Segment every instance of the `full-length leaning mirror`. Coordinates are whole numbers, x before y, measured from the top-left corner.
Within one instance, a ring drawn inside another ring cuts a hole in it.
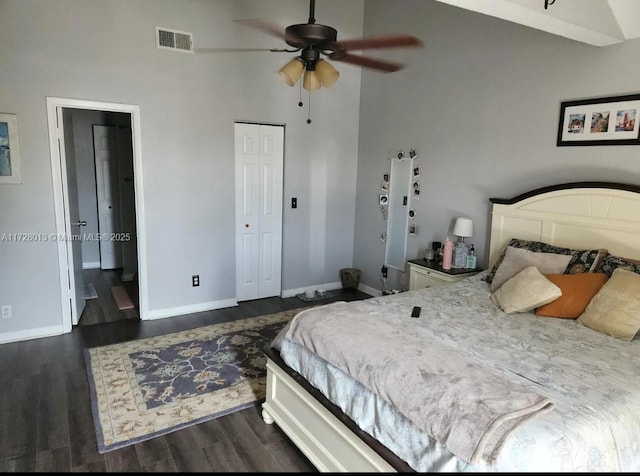
[[[413,158],[391,158],[389,185],[389,200],[387,224],[387,236],[385,254],[385,265],[400,271],[405,272],[407,242],[409,222],[409,215],[413,166]]]

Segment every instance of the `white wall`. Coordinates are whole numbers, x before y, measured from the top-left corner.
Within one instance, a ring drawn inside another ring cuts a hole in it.
[[[368,72],[363,73],[361,102],[354,266],[363,269],[361,283],[380,289],[380,270],[384,257],[384,247],[378,239],[383,222],[377,200],[382,174],[388,171],[387,151],[412,147],[419,150],[418,162],[422,170],[420,200],[414,203],[418,236],[409,238],[407,259],[422,257],[431,240],[444,241],[456,216],[468,216],[474,220],[475,232],[470,242],[475,243],[479,254],[479,266],[488,264],[489,197],[511,197],[534,188],[572,181],[612,181],[640,184],[640,146],[556,147],[560,102],[575,99],[638,93],[640,70],[640,40],[602,48],[593,47],[526,27],[436,2],[420,0],[366,0],[365,35],[375,34],[392,27],[418,35],[426,44],[423,50],[386,53],[385,57],[408,61],[409,67],[404,71],[383,77]],[[389,271],[389,287],[398,287],[395,273]]]
[[[306,125],[306,109],[298,109],[298,88],[286,87],[276,73],[294,54],[268,52],[197,55],[163,51],[155,48],[156,25],[192,32],[197,47],[284,47],[281,41],[233,22],[237,19],[266,18],[284,26],[307,21],[308,3],[295,0],[108,0],[3,0],[0,4],[0,111],[18,115],[22,165],[22,185],[0,185],[0,233],[55,233],[45,97],[50,96],[140,105],[141,114],[142,152],[150,311],[210,304],[235,298],[234,210],[229,199],[234,196],[233,123],[235,119],[286,123],[284,202],[298,196],[298,209],[284,208],[283,289],[338,281],[338,269],[352,265],[359,112],[360,68],[337,64],[342,76],[334,87],[312,94],[312,125]],[[1,243],[0,248],[0,304],[13,306],[13,319],[0,320],[0,333],[17,333],[61,325],[61,316],[56,243]],[[318,22],[335,26],[343,38],[362,36],[363,1],[322,0],[315,9]],[[191,287],[191,274],[200,274],[201,287]]]

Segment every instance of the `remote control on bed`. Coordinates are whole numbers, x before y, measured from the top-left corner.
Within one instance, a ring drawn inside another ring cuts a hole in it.
[[[416,318],[420,316],[421,309],[422,308],[418,306],[414,306],[412,310],[411,317],[412,317]]]

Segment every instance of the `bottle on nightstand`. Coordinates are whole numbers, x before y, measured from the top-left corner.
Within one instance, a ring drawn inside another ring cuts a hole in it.
[[[471,269],[475,269],[477,266],[477,254],[475,250],[474,245],[472,244],[469,251],[467,255],[466,264],[466,268]]]
[[[447,237],[444,243],[443,248],[443,255],[442,268],[446,270],[451,269],[452,265],[453,254],[454,246],[453,242]]]

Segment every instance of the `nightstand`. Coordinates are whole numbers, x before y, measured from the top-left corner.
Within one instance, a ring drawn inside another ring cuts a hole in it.
[[[453,283],[472,276],[484,270],[480,268],[471,269],[463,268],[454,268],[446,270],[434,263],[423,259],[408,260],[409,268],[410,285],[408,289],[412,290]]]

